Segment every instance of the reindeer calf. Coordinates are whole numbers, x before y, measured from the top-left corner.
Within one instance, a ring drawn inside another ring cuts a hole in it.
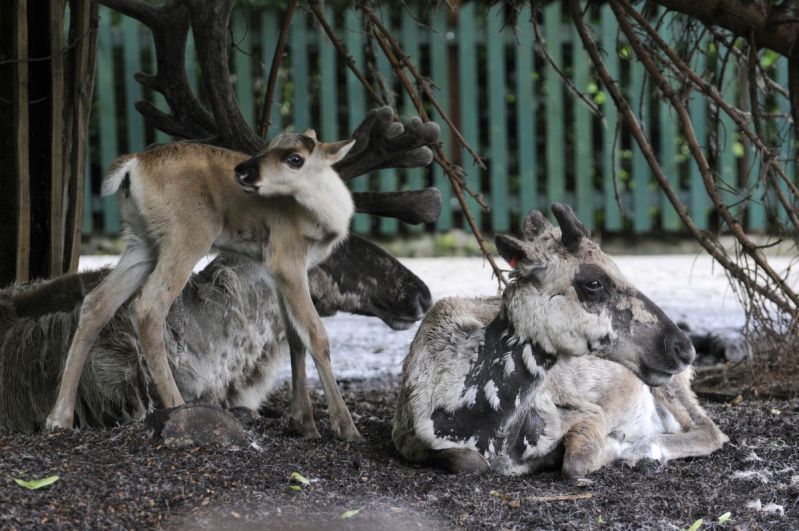
[[[305,378],[303,347],[309,350],[317,368],[329,406],[333,431],[340,439],[349,440],[360,437],[340,394],[330,366],[328,337],[309,295],[307,269],[325,258],[346,236],[354,205],[347,189],[332,166],[346,155],[354,142],[318,143],[313,130],[302,134],[281,134],[271,141],[263,153],[253,158],[217,147],[185,143],[172,144],[117,159],[103,185],[104,196],[122,190],[121,211],[125,226],[126,248],[113,272],[84,299],[79,324],[68,353],[56,403],[47,419],[48,430],[72,428],[78,384],[89,350],[105,323],[111,319],[118,308],[141,287],[141,293],[132,304],[132,316],[145,359],[164,407],[171,408],[184,403],[168,364],[164,341],[164,322],[169,309],[187,281],[196,262],[212,248],[238,253],[264,263],[275,283],[291,349],[294,392],[304,394],[300,423],[309,432],[315,432]]]
[[[684,371],[694,358],[694,350],[687,336],[653,303],[626,281],[611,260],[590,240],[589,233],[568,206],[556,204],[552,207],[561,229],[553,228],[540,212],[531,212],[525,220],[525,241],[498,235],[496,248],[514,269],[502,299],[442,299],[426,315],[406,357],[392,436],[399,451],[410,461],[433,463],[453,471],[484,471],[490,468],[506,474],[529,473],[563,460],[564,471],[574,476],[589,473],[614,458],[677,457],[710,453],[726,440],[697,403],[688,385],[689,377]],[[650,391],[648,386],[664,386],[663,390]]]

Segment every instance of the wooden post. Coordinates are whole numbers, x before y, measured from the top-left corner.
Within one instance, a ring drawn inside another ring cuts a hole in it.
[[[17,198],[18,212],[16,264],[16,282],[29,281],[30,247],[30,173],[28,164],[29,158],[28,80],[28,41],[27,0],[17,0],[16,27],[16,61],[15,78],[17,89],[16,105],[17,141],[17,156],[18,194]]]

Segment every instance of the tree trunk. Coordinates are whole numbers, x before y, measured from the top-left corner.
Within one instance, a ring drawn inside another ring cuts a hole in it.
[[[90,0],[18,0],[0,3],[0,54],[10,60],[0,63],[0,110],[7,119],[0,120],[0,225],[0,285],[41,277],[51,277],[76,269],[79,252],[86,142],[94,76],[94,49],[96,33],[97,4]],[[70,26],[64,35],[64,14],[68,4],[70,11]]]

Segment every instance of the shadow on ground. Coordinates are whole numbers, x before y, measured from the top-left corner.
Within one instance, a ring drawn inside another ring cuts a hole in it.
[[[277,529],[422,529],[477,528],[683,529],[702,518],[705,530],[719,527],[717,518],[729,512],[728,528],[796,529],[799,522],[799,401],[747,400],[734,405],[708,404],[708,410],[732,442],[711,457],[640,465],[636,469],[617,463],[576,484],[555,473],[523,478],[455,476],[401,462],[389,439],[396,386],[359,387],[344,394],[365,440],[348,445],[330,439],[319,395],[314,399],[324,441],[297,440],[284,434],[285,391],[270,401],[263,417],[245,424],[254,447],[172,450],[160,446],[140,423],[109,430],[85,430],[75,433],[0,436],[0,528],[76,528]],[[39,478],[55,474],[61,478],[52,485],[32,492],[17,485],[9,477]],[[309,485],[291,483],[291,472],[300,472]]]

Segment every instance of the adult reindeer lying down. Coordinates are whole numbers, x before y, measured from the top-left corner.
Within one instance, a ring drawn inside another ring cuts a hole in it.
[[[455,471],[485,471],[489,468],[505,474],[529,473],[562,461],[564,473],[574,476],[586,474],[615,459],[672,458],[710,454],[727,440],[699,405],[690,388],[690,370],[695,351],[687,336],[654,304],[629,283],[596,244],[568,206],[556,204],[551,208],[561,228],[553,228],[540,212],[532,211],[525,221],[525,242],[505,235],[496,237],[497,250],[512,265],[511,282],[500,299],[444,299],[435,304],[422,323],[404,363],[400,395],[393,427],[393,439],[401,454],[411,461],[431,463]]]
[[[222,254],[191,278],[166,317],[165,342],[170,366],[183,399],[220,405],[227,408],[244,407],[255,411],[272,391],[279,368],[286,363],[289,350],[273,280],[264,265],[235,254]],[[36,431],[42,429],[53,402],[70,340],[76,329],[83,298],[109,275],[108,269],[69,275],[28,286],[17,286],[0,291],[0,431]],[[377,316],[395,329],[404,329],[422,317],[431,304],[430,292],[421,280],[378,247],[353,235],[347,245],[338,248],[332,256],[335,267],[325,261],[309,271],[310,292],[319,314],[325,316],[341,311]],[[76,423],[81,426],[106,426],[144,417],[161,403],[148,370],[143,365],[132,316],[132,303],[125,304],[104,328],[93,345],[79,386],[76,404]],[[289,427],[305,435],[317,434],[309,404],[297,389],[293,389]],[[366,269],[363,264],[379,264],[379,269]]]

